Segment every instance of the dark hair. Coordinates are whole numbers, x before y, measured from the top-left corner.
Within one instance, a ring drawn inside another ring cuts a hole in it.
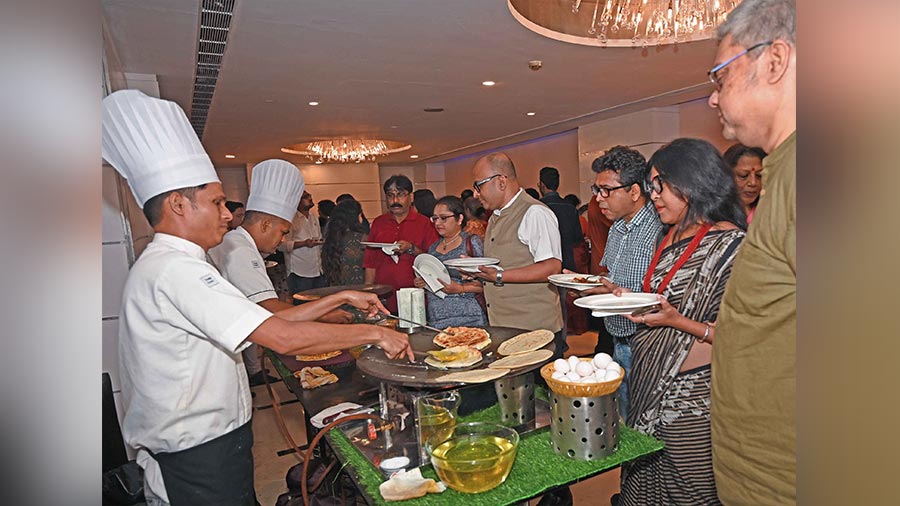
[[[346,201],[356,201],[356,199],[350,194],[347,193],[339,195],[336,199],[336,204],[340,204]]]
[[[730,167],[735,168],[742,157],[747,156],[752,156],[757,158],[761,161],[767,156],[766,152],[761,148],[757,147],[749,147],[739,143],[737,143],[728,148],[724,153],[723,158]]]
[[[564,200],[570,203],[575,207],[578,208],[581,203],[580,198],[578,197],[574,194],[569,194],[562,198]]]
[[[229,212],[234,213],[236,210],[244,207],[244,204],[240,202],[236,201],[226,201],[225,205]]]
[[[319,211],[319,216],[330,216],[331,211],[332,212],[336,205],[333,201],[327,199],[318,202],[317,206]]]
[[[347,236],[353,232],[365,234],[364,226],[358,221],[363,212],[361,206],[356,200],[345,200],[335,206],[330,214],[324,237],[324,243],[320,253],[323,272],[330,286],[341,284],[340,278],[343,253]]]
[[[413,185],[410,179],[403,175],[393,175],[388,178],[385,182],[383,186],[383,191],[386,193],[390,187],[395,186],[397,190],[404,191],[411,193],[413,192]]]
[[[466,227],[467,219],[463,202],[460,198],[454,195],[448,195],[436,200],[434,208],[438,205],[445,205],[454,216],[462,216],[463,221],[461,223],[461,227]]]
[[[662,180],[677,195],[687,201],[687,211],[681,223],[675,225],[677,233],[685,224],[704,222],[730,222],[743,230],[747,229],[746,215],[738,195],[732,171],[714,146],[705,140],[686,138],[681,138],[673,141],[656,151],[648,162],[650,167],[656,168]]]
[[[609,149],[607,152],[594,160],[591,167],[596,174],[608,170],[613,171],[617,173],[621,184],[632,184],[637,183],[641,190],[642,194],[647,195],[643,183],[646,180],[649,173],[649,167],[645,158],[641,153],[634,149],[619,145]]]
[[[540,195],[538,191],[534,188],[526,188],[525,191],[526,193],[537,200],[540,200]]]
[[[553,167],[543,167],[539,173],[539,180],[544,186],[550,190],[554,191],[558,190],[560,177],[557,169]]]
[[[422,189],[414,191],[413,195],[413,203],[418,213],[419,213],[430,218],[433,214],[433,210],[435,205],[435,197],[433,193],[430,189]]]
[[[486,212],[480,201],[472,196],[471,196],[463,200],[463,205],[465,209],[469,211],[469,213],[477,219],[484,221],[484,216]]]
[[[467,199],[474,196],[474,194],[473,190],[467,188],[462,191],[460,196],[461,200],[465,202]]]
[[[147,200],[142,208],[143,213],[151,227],[155,227],[162,218],[162,211],[163,203],[170,194],[179,193],[184,197],[192,201],[191,203],[192,207],[196,207],[193,201],[194,196],[196,191],[204,189],[207,185],[205,184],[193,187],[187,187],[168,191],[155,196]]]

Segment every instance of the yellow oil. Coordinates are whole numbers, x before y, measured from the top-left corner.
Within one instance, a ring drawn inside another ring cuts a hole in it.
[[[441,480],[455,490],[467,493],[483,492],[494,488],[505,481],[511,469],[516,454],[513,443],[507,439],[488,434],[463,436],[446,441],[434,449],[432,462]]]
[[[456,418],[454,414],[446,408],[435,406],[420,406],[419,419],[421,438],[423,444],[427,442],[433,447],[447,440],[452,434],[456,424]]]

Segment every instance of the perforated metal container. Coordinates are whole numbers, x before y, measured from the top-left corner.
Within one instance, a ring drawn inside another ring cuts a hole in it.
[[[551,391],[549,395],[551,414],[551,443],[556,453],[578,460],[598,460],[610,455],[618,449],[619,441],[619,420],[617,396],[615,392],[601,397],[569,397],[557,394]]]
[[[504,377],[495,381],[494,383],[501,414],[502,424],[509,426],[517,426],[535,421],[535,388],[533,372],[512,377]]]

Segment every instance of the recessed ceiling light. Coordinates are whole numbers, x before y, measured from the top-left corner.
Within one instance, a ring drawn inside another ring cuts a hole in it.
[[[533,112],[527,112],[526,115],[529,116],[533,116],[537,113]]]
[[[399,128],[395,125],[391,125],[390,128],[392,129],[396,129]]]
[[[223,156],[228,159],[234,159],[236,156],[232,154],[227,154]]]
[[[307,104],[311,106],[315,106],[319,105],[319,102],[315,101],[311,101]]]
[[[419,155],[410,155],[411,160],[412,159],[416,159],[419,158]]]
[[[496,83],[493,81],[485,81],[481,83],[483,84],[481,85],[486,86],[494,86]]]
[[[272,99],[265,99],[264,102],[267,103],[272,103],[275,101]]]
[[[322,164],[323,162],[322,160],[319,160],[315,161],[315,164]]]

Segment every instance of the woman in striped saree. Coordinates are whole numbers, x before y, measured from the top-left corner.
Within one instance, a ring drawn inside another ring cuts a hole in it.
[[[730,168],[710,143],[695,139],[677,139],[656,152],[648,162],[651,167],[648,185],[651,197],[662,221],[669,229],[658,248],[645,277],[643,291],[658,294],[661,307],[657,312],[629,318],[640,325],[632,340],[633,363],[628,385],[632,398],[627,423],[638,430],[664,440],[666,449],[623,467],[621,501],[625,505],[701,505],[718,504],[712,468],[710,434],[710,365],[717,313],[735,256],[746,229],[746,216],[738,196]],[[613,293],[622,294],[622,288],[611,286]]]

